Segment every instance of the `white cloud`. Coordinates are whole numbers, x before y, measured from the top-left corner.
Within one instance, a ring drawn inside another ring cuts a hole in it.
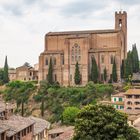
[[[124,1],[116,0],[105,0],[96,2],[92,0],[86,0],[88,1],[80,0],[76,0],[78,1],[72,0],[0,0],[0,61],[0,66],[3,66],[4,64],[5,55],[8,55],[8,62],[11,67],[16,67],[21,65],[27,61],[33,65],[33,64],[38,62],[38,57],[40,53],[44,50],[44,34],[50,31],[71,30],[76,30],[97,29],[114,28],[114,12],[119,9],[121,4],[122,8],[128,12],[128,39],[129,49],[131,44],[136,42],[140,54],[140,41],[139,37],[140,35],[139,30],[140,18],[138,14],[140,6],[140,2],[136,0],[134,3],[128,0],[128,2]]]

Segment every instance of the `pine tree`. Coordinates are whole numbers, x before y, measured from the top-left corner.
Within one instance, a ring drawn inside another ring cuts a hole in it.
[[[116,65],[115,58],[114,58],[112,70],[112,78],[113,82],[117,82],[118,78],[117,80],[117,70]]]
[[[53,83],[53,71],[52,58],[50,58],[50,62],[49,66],[48,73],[47,77],[48,83],[52,85]]]
[[[104,71],[104,81],[108,80],[107,79],[107,71],[105,66]]]
[[[92,57],[92,62],[91,71],[90,80],[94,82],[95,83],[99,82],[98,81],[98,69],[97,64],[95,58],[96,57]]]
[[[81,83],[81,75],[79,70],[79,66],[78,61],[75,66],[75,74],[74,81],[75,79],[75,84],[78,85]]]
[[[132,54],[130,50],[127,54],[127,60],[126,58],[125,63],[124,74],[126,79],[128,79],[129,76],[132,76],[133,72],[132,59]]]
[[[138,52],[136,46],[136,44],[132,45],[132,63],[133,71],[134,73],[139,72],[139,61]]]
[[[4,83],[8,83],[9,81],[8,70],[8,66],[7,57],[6,55],[4,68],[3,77],[3,81]]]

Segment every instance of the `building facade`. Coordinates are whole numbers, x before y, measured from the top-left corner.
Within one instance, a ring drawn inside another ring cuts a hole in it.
[[[125,93],[125,97],[124,102],[125,100],[124,105],[124,110],[126,111],[130,111],[133,112],[131,111],[135,112],[133,111],[137,112],[135,111],[140,112],[140,89],[131,89],[127,90],[127,92]]]
[[[107,71],[107,80],[111,79],[112,73],[112,68],[114,57],[116,62],[117,67],[117,71],[118,81],[120,80],[120,67],[122,60],[126,58],[127,52],[127,14],[124,10],[124,12],[115,12],[115,29],[99,30],[78,31],[60,32],[50,32],[45,35],[45,47],[44,51],[40,54],[39,59],[39,80],[45,80],[47,79],[49,64],[50,59],[52,59],[53,65],[53,77],[54,81],[58,81],[61,85],[67,86],[71,86],[76,84],[74,82],[75,66],[76,62],[78,62],[80,70],[81,76],[81,85],[85,85],[88,82],[90,73],[91,73],[91,60],[94,55],[95,58],[98,66],[99,74],[99,79],[103,81],[103,72],[106,67]]]
[[[115,108],[119,110],[124,110],[124,100],[125,96],[124,93],[120,92],[122,93],[119,93],[111,95],[111,103],[113,106]]]
[[[36,69],[32,67],[27,65],[22,65],[24,66],[17,67],[16,70],[16,80],[25,81],[35,81],[33,80],[38,81],[38,70],[36,70]]]

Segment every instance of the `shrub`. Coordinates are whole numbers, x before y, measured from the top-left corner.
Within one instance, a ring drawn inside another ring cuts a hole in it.
[[[74,124],[75,120],[76,117],[79,111],[80,110],[76,107],[69,107],[65,108],[65,109],[62,115],[63,123],[66,124],[70,124],[68,125],[72,124],[70,125]]]

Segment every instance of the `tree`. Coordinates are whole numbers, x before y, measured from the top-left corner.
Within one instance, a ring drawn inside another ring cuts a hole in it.
[[[128,77],[132,76],[133,72],[132,59],[132,54],[130,50],[127,54],[127,59],[125,61],[125,66],[124,71],[125,79],[128,79]]]
[[[90,80],[94,82],[95,83],[99,82],[98,81],[98,69],[96,61],[94,55],[92,58],[92,62],[91,71]]]
[[[24,110],[25,112],[24,106],[26,102],[27,105],[28,101],[28,100],[35,88],[34,84],[30,82],[29,82],[14,81],[10,82],[5,86],[7,87],[5,91],[4,97],[6,101],[12,101],[12,100],[16,102],[17,106],[17,110],[20,106],[21,104],[21,115],[24,116]]]
[[[48,73],[47,77],[48,83],[52,85],[53,83],[53,71],[52,58],[50,58],[49,69],[48,68]]]
[[[41,116],[44,117],[44,100],[42,98],[41,107]]]
[[[77,115],[80,110],[76,107],[69,107],[65,108],[65,109],[62,115],[63,121],[64,124],[73,125],[75,121],[75,119]]]
[[[2,69],[0,69],[0,85],[3,85],[3,80],[4,76],[3,78],[4,74],[4,70]]]
[[[31,67],[30,63],[26,62],[22,65],[24,66],[29,67]]]
[[[117,70],[116,65],[115,58],[114,58],[112,70],[112,78],[113,82],[117,82],[118,78],[117,80]]]
[[[140,136],[140,135],[137,130],[132,127],[129,126],[127,122],[127,115],[119,111],[118,111],[111,106],[99,105],[89,105],[85,107],[78,113],[77,118],[75,124],[75,134],[73,140],[119,140],[117,139],[126,140],[130,140],[134,139],[135,140],[139,140]]]
[[[48,89],[52,86],[48,83],[49,82],[45,80],[40,82],[40,86],[38,90],[38,94],[34,96],[35,101],[40,102],[41,102],[40,111],[41,109],[41,116],[44,117],[44,113],[45,109],[44,107],[44,103],[47,98],[48,93]]]
[[[121,79],[124,79],[125,67],[125,60],[122,60],[121,69]]]
[[[138,52],[136,46],[136,44],[133,44],[132,47],[132,63],[133,71],[134,73],[139,72],[139,61]]]
[[[107,79],[107,71],[105,66],[104,71],[104,81],[108,80]]]
[[[4,83],[8,83],[9,81],[8,70],[8,66],[7,57],[6,55],[4,67],[3,77],[3,81]]]
[[[75,66],[75,77],[74,75],[75,84],[78,85],[81,83],[81,76],[79,68],[79,66],[78,61]]]

